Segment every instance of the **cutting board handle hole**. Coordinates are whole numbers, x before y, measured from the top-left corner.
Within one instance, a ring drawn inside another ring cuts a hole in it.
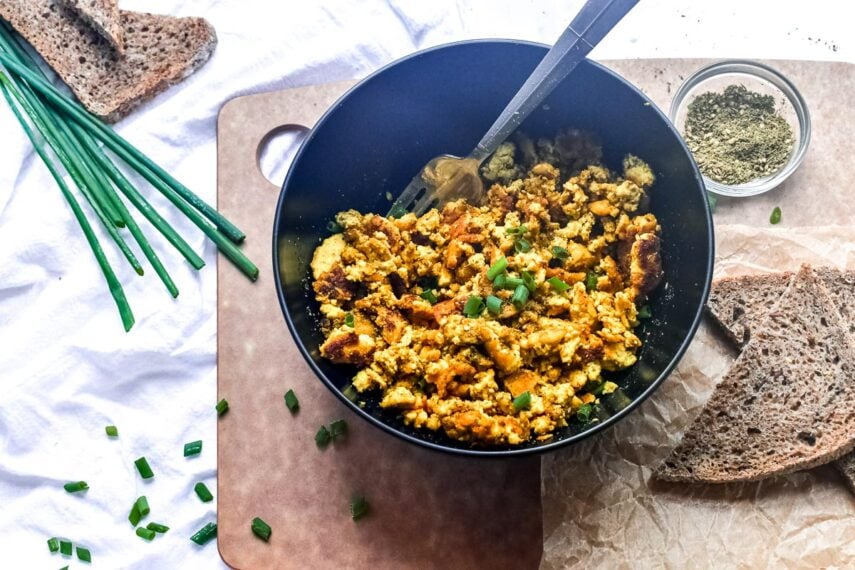
[[[307,136],[309,129],[301,125],[286,124],[277,127],[270,131],[261,139],[256,152],[256,159],[259,169],[266,179],[274,185],[277,190],[281,188],[288,170],[298,150]]]

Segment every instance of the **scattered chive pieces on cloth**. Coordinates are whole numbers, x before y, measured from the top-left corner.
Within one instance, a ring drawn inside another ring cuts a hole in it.
[[[351,500],[350,507],[351,516],[354,521],[358,520],[368,514],[369,510],[369,505],[364,496],[356,496]]]
[[[135,529],[136,535],[148,541],[150,541],[154,539],[156,535],[156,532],[147,528],[143,527],[139,527]]]
[[[217,535],[217,524],[210,522],[203,527],[191,536],[190,540],[199,545],[204,545]]]
[[[185,457],[198,455],[201,453],[203,444],[202,440],[192,441],[194,442],[185,443],[183,453]]]
[[[150,508],[148,504],[146,496],[140,496],[134,503],[128,517],[128,519],[135,528],[142,519],[150,513]]]
[[[140,475],[144,479],[149,479],[155,476],[146,458],[143,456],[134,461],[134,463]]]
[[[515,411],[518,411],[529,408],[531,403],[531,395],[529,391],[525,391],[520,394],[513,400],[513,404]]]
[[[64,484],[64,489],[69,493],[75,493],[87,490],[89,488],[88,484],[84,481],[79,481],[75,482],[71,482]]]
[[[781,222],[782,214],[781,208],[776,206],[773,210],[770,216],[770,223],[774,225]]]
[[[207,487],[203,482],[198,482],[194,487],[195,492],[199,498],[203,502],[209,502],[213,500],[213,496],[210,491]]]
[[[83,109],[80,105],[51,85],[38,65],[22,47],[16,34],[0,23],[0,62],[10,75],[0,72],[0,90],[21,127],[52,176],[79,225],[104,276],[117,307],[125,330],[130,330],[135,320],[123,289],[84,211],[63,178],[60,168],[66,171],[117,247],[138,275],[145,272],[118,229],[127,228],[171,296],[176,298],[178,290],[159,258],[116,191],[118,189],[161,234],[198,270],[206,264],[134,187],[99,146],[100,141],[163,195],[214,242],[222,253],[253,281],[258,278],[258,269],[237,246],[244,240],[245,234],[209,205],[106,125]],[[47,153],[46,146],[53,150],[55,158]]]
[[[50,551],[50,552],[54,553],[58,551],[60,547],[58,538],[54,537],[47,539],[47,541],[48,547]]]
[[[89,550],[83,547],[77,546],[76,549],[77,558],[84,562],[91,563],[91,554]]]
[[[328,445],[331,440],[331,435],[326,426],[322,425],[317,432],[315,436],[315,441],[318,448],[324,448]]]
[[[69,570],[69,568],[67,565],[61,568],[59,569],[62,570]]]
[[[252,520],[251,527],[253,533],[258,537],[268,543],[272,532],[271,528],[265,521],[258,517],[257,517]]]
[[[223,415],[228,412],[229,408],[229,402],[225,399],[221,399],[215,406],[216,412],[217,410],[218,417]]]
[[[72,556],[72,544],[70,541],[60,540],[60,554],[67,556]]]
[[[165,533],[170,530],[170,527],[159,523],[151,522],[146,525],[146,529],[159,533]]]
[[[292,413],[296,412],[299,408],[299,402],[295,394],[291,388],[285,393],[284,398],[286,406]]]
[[[331,439],[335,440],[340,437],[345,435],[347,432],[347,424],[344,419],[340,419],[332,422],[329,429]]]
[[[107,436],[112,437],[118,437],[118,431],[116,426],[111,425],[105,427],[105,431]]]

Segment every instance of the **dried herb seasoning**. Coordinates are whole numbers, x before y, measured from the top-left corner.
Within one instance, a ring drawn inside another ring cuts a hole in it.
[[[743,184],[775,173],[788,161],[795,143],[793,128],[776,110],[774,97],[751,91],[742,85],[730,85],[721,92],[706,92],[696,97],[688,106],[684,137],[702,173],[709,178],[718,182],[731,185]]]

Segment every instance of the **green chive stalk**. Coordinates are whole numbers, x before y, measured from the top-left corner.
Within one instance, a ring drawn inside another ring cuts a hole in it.
[[[125,296],[123,289],[108,261],[93,230],[85,216],[82,209],[65,183],[61,175],[51,161],[42,145],[24,118],[13,99],[11,90],[13,86],[8,78],[4,73],[0,72],[0,89],[22,128],[53,177],[69,205],[83,232],[104,275],[111,293],[118,307],[125,331],[129,331],[134,323],[134,316]]]

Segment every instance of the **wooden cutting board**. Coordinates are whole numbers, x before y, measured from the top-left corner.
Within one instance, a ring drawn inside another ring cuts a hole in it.
[[[268,134],[284,125],[310,126],[354,82],[340,82],[236,98],[223,106],[218,123],[218,208],[247,233],[245,251],[261,268],[260,280],[252,285],[227,262],[218,263],[218,393],[231,403],[231,410],[218,423],[218,545],[224,561],[236,568],[537,568],[543,551],[540,466],[538,457],[499,462],[447,456],[408,445],[361,421],[340,404],[310,371],[292,341],[279,308],[274,286],[271,249],[273,220],[279,188],[267,181],[258,168],[259,146]],[[624,60],[605,63],[646,92],[664,110],[680,82],[707,60]],[[847,146],[850,141],[819,137],[816,131],[811,152],[799,173],[799,187],[812,187],[818,177],[845,185],[845,168],[831,174],[810,166],[815,157]],[[773,66],[794,79],[805,94],[820,92],[814,62],[772,62]],[[348,438],[322,451],[312,441],[319,426],[341,417],[350,423]],[[349,518],[349,500],[353,493],[365,494],[373,513],[356,523]],[[720,200],[715,223],[740,223],[740,202]],[[249,522],[258,515],[274,528],[269,544],[252,536]],[[815,209],[811,195],[794,197],[799,204],[786,214],[794,221]],[[292,416],[284,406],[283,393],[293,388],[302,403],[299,413]],[[816,123],[833,118],[829,109],[807,98]],[[784,193],[795,193],[794,187],[788,185],[755,200],[772,203]]]

